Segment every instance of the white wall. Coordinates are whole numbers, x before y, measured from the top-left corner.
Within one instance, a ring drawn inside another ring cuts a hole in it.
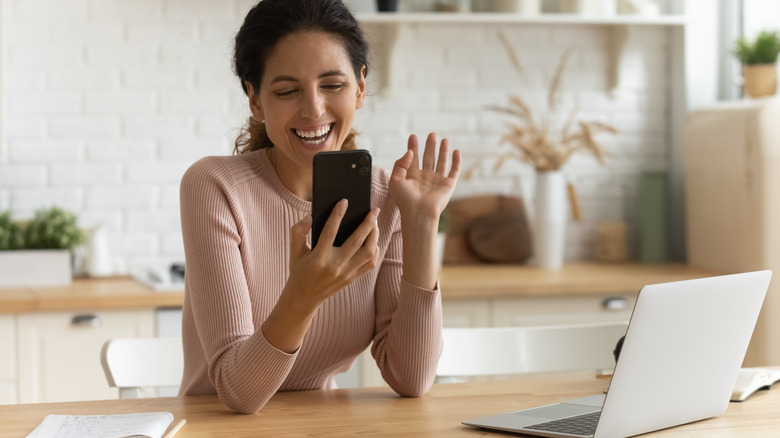
[[[178,211],[178,184],[183,171],[195,160],[205,155],[230,153],[237,129],[248,114],[238,83],[231,75],[231,40],[251,0],[2,0],[2,142],[0,148],[0,210],[11,209],[18,218],[30,216],[35,208],[55,204],[75,211],[85,226],[106,220],[117,270],[124,271],[130,263],[183,260]],[[356,120],[362,146],[372,151],[378,164],[388,166],[404,151],[407,134],[438,131],[464,152],[467,165],[480,156],[489,157],[474,180],[460,182],[457,195],[488,192],[521,194],[532,193],[533,172],[529,167],[512,162],[498,174],[492,174],[490,157],[497,157],[504,119],[483,109],[489,104],[506,104],[510,93],[520,93],[531,102],[542,102],[549,78],[562,52],[570,46],[576,49],[565,78],[566,102],[579,104],[581,118],[612,123],[622,131],[615,137],[601,137],[612,153],[608,166],[601,169],[590,156],[577,156],[565,169],[581,194],[584,222],[570,226],[567,258],[581,259],[592,255],[596,225],[600,219],[626,218],[632,226],[637,173],[644,169],[666,169],[670,133],[669,30],[661,27],[638,27],[628,51],[631,61],[623,66],[621,86],[612,97],[606,92],[612,28],[605,26],[553,25],[500,25],[516,46],[532,81],[524,85],[517,78],[495,36],[498,25],[409,24],[401,26],[393,73],[395,86],[388,98],[379,94],[375,84],[383,78],[380,58],[369,75],[371,96]]]
[[[754,38],[759,31],[766,30],[780,32],[780,2],[773,0],[742,0],[744,9],[743,12],[743,28],[744,34],[750,38]]]

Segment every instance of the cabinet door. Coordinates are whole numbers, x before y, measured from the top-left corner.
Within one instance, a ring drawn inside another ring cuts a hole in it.
[[[15,315],[0,315],[0,404],[13,404],[17,402],[17,370],[16,366],[17,356],[16,340],[15,321]]]
[[[443,326],[457,328],[483,327],[487,327],[491,326],[491,312],[489,300],[451,300],[443,301],[442,305],[443,319]]]
[[[100,355],[102,346],[108,339],[116,337],[154,337],[154,315],[152,310],[135,311],[77,312],[21,314],[18,317],[19,382],[19,403],[29,403],[113,399],[118,398],[118,390],[108,386],[101,364]]]
[[[492,302],[493,326],[525,326],[570,324],[629,321],[636,297],[629,295],[611,295],[610,296],[560,297],[504,299],[497,299]]]

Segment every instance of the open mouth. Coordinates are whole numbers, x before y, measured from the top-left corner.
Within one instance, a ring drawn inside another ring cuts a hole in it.
[[[326,141],[329,135],[334,124],[332,123],[316,130],[309,130],[311,131],[304,130],[292,129],[293,133],[298,137],[305,143],[311,145],[317,145],[322,143]]]

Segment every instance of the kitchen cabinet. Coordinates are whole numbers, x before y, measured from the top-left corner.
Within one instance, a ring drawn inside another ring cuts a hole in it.
[[[15,315],[0,315],[0,353],[0,388],[0,404],[12,404],[17,402],[17,373]]]
[[[0,382],[0,404],[112,399],[118,398],[118,390],[108,386],[100,361],[100,352],[104,341],[114,337],[154,337],[156,330],[156,313],[159,308],[181,307],[184,292],[156,292],[128,278],[116,277],[101,279],[77,279],[67,286],[52,287],[0,288]]]
[[[155,313],[162,331],[162,320],[170,320],[168,327],[179,328],[181,307],[184,297],[183,292],[157,292],[128,278],[76,279],[70,287],[0,290],[0,351],[9,353],[0,356],[0,403],[8,403],[117,398],[117,389],[108,387],[100,364],[99,353],[104,341],[111,337],[155,337]],[[710,276],[719,272],[697,269],[679,263],[657,264],[606,264],[582,262],[566,265],[559,271],[546,271],[519,265],[494,265],[444,266],[440,274],[442,287],[443,323],[445,327],[477,327],[549,324],[628,320],[637,293],[642,285]],[[358,357],[355,369],[359,386],[381,386],[385,384],[368,350]],[[94,315],[102,321],[99,327],[88,326],[94,320],[83,315]],[[161,308],[172,309],[163,318]],[[73,326],[74,319],[87,326]]]
[[[443,326],[460,328],[477,327],[501,327],[569,324],[629,321],[636,298],[636,292],[628,292],[624,294],[607,293],[588,296],[531,297],[473,299],[443,300]],[[386,386],[379,370],[369,352],[365,351],[359,359],[362,386]]]
[[[116,337],[154,337],[154,310],[136,310],[129,311],[29,313],[17,315],[17,329],[18,360],[20,364],[18,376],[18,403],[33,403],[109,399],[118,398],[117,389],[109,387],[105,378],[100,361],[101,349],[106,340]]]
[[[445,266],[441,272],[443,320],[443,327],[495,327],[617,322],[629,320],[639,291],[643,285],[717,275],[718,272],[692,268],[685,265],[672,263],[664,264],[607,264],[583,262],[564,266],[562,270],[542,270],[527,266],[511,265],[489,265]],[[361,386],[386,386],[370,352],[366,351],[358,359]]]

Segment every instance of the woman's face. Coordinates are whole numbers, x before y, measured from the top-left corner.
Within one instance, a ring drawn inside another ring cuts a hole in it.
[[[249,90],[250,105],[255,119],[264,122],[268,136],[278,150],[299,167],[310,169],[314,155],[319,152],[339,150],[351,130],[355,110],[362,106],[365,95],[364,73],[357,79],[346,50],[338,40],[329,34],[319,32],[292,33],[278,42],[267,59],[259,90]]]

